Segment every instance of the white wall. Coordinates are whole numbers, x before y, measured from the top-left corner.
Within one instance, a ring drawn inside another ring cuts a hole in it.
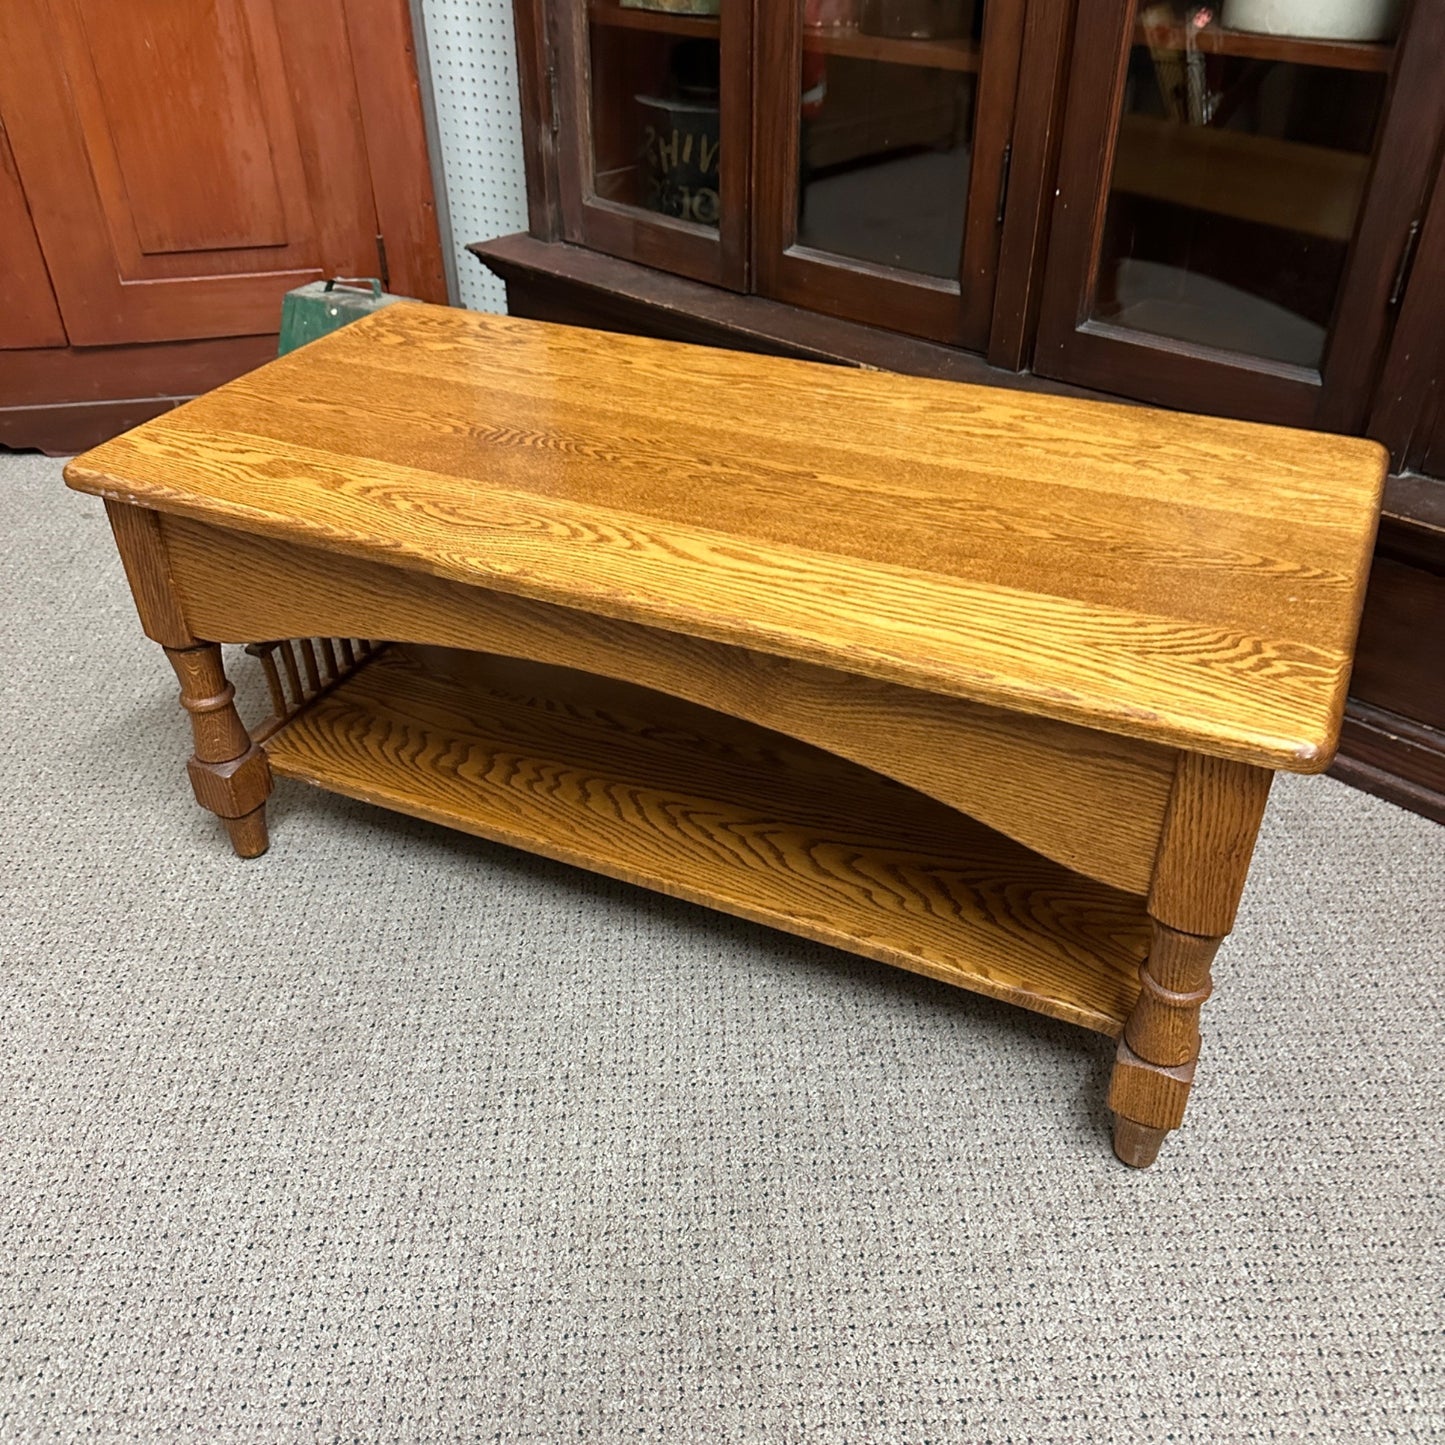
[[[463,248],[467,243],[527,229],[527,215],[511,0],[420,0],[424,47],[430,71],[436,129],[452,235],[442,235],[454,254],[459,303],[471,309],[505,311],[504,287]]]

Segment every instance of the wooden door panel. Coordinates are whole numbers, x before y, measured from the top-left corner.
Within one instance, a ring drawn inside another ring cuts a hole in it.
[[[130,0],[122,9],[109,0],[72,0],[83,28],[86,56],[95,73],[96,93],[142,254],[285,246],[288,234],[251,40],[243,11],[237,3],[182,7],[169,0]],[[135,105],[137,92],[146,94],[148,103]]]
[[[754,123],[753,243],[757,292],[766,297],[855,322],[980,351],[987,343],[998,257],[1005,156],[1012,124],[1024,20],[1024,0],[985,0],[980,39],[896,40],[808,28],[800,0],[780,0],[757,30],[754,63],[758,115]],[[916,176],[908,183],[914,194],[937,190],[959,198],[956,234],[936,234],[937,252],[926,260],[885,256],[868,235],[893,234],[891,217],[879,232],[871,221],[854,231],[851,250],[846,235],[807,235],[808,182],[849,170],[864,177],[870,161],[890,157],[962,154],[968,164],[941,186]],[[955,124],[951,136],[938,120],[951,106]]]
[[[24,349],[65,345],[67,338],[3,125],[0,125],[0,349]]]
[[[290,6],[282,0],[131,0],[122,8],[103,0],[8,0],[0,9],[0,77],[15,154],[71,342],[84,345],[265,333],[276,329],[281,293],[324,272],[369,273],[376,268],[375,217],[354,81],[345,47],[341,0]],[[330,53],[333,63],[317,65],[314,57]]]

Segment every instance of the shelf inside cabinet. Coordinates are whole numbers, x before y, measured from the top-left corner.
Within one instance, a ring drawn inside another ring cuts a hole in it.
[[[1205,54],[1233,56],[1334,69],[1370,72],[1388,72],[1395,50],[1393,44],[1315,39],[1232,30],[1216,26],[1190,31],[1181,26],[1151,26],[1141,22],[1135,28],[1135,43],[1158,49],[1182,50],[1193,49]]]
[[[1251,134],[1131,114],[1121,120],[1113,176],[1114,190],[1340,242],[1350,240],[1369,168],[1369,156]]]
[[[594,24],[620,29],[631,29],[683,37],[697,37],[717,39],[720,33],[719,16],[703,16],[625,7],[607,0],[594,0],[589,7],[589,17]]]
[[[276,773],[768,924],[1116,1036],[1133,1004],[1149,932],[1143,899],[1084,878],[931,799],[847,761],[772,731],[639,687],[560,668],[447,649],[392,645],[270,737],[265,748]]]
[[[919,39],[896,38],[864,34],[855,29],[822,30],[805,28],[802,32],[802,47],[805,52],[923,68],[977,73],[980,66],[980,51],[977,42],[967,38]]]

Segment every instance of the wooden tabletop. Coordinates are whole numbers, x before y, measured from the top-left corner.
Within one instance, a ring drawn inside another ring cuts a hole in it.
[[[1317,772],[1335,749],[1386,463],[1384,450],[1362,440],[753,356],[420,305],[392,306],[77,458],[65,472],[73,487],[237,528],[933,690],[1277,768]]]

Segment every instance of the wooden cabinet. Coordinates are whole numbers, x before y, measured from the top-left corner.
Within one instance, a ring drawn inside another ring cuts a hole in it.
[[[1157,19],[1175,12],[1157,1],[1081,0],[1034,367],[1045,374],[1177,408],[1339,431],[1362,429],[1399,297],[1399,283],[1435,168],[1445,112],[1438,61],[1445,44],[1445,6],[1425,0],[1413,6],[1398,44],[1281,38],[1208,27],[1191,34]]]
[[[326,274],[375,274],[384,266],[382,208],[432,211],[432,221],[388,245],[394,287],[433,299],[445,299],[405,0],[315,0],[301,7],[272,0],[129,0],[11,0],[0,9],[0,233],[5,255],[5,304],[0,319],[0,442],[58,448],[79,445],[250,367],[274,349],[282,293]],[[409,155],[390,135],[382,169],[370,140],[384,130],[413,136]]]
[[[998,254],[998,206],[1007,159],[1024,13],[1023,0],[987,0],[978,5],[940,6],[913,27],[943,32],[924,37],[883,34],[864,17],[843,29],[825,22],[834,14],[811,5],[778,5],[759,23],[756,52],[757,142],[754,152],[753,226],[756,291],[786,303],[979,351],[986,344]]]
[[[991,367],[1175,408],[1359,433],[1369,420],[1444,136],[1445,2],[1408,0],[1398,40],[1348,42],[1250,34],[1220,24],[1223,8],[1159,0],[716,0],[720,15],[680,14],[608,0],[516,0],[533,234],[752,299],[730,308],[740,330],[785,326],[763,301],[789,309],[801,336],[822,316],[929,344],[892,348],[927,371],[936,345]],[[859,357],[879,342],[858,332]]]

